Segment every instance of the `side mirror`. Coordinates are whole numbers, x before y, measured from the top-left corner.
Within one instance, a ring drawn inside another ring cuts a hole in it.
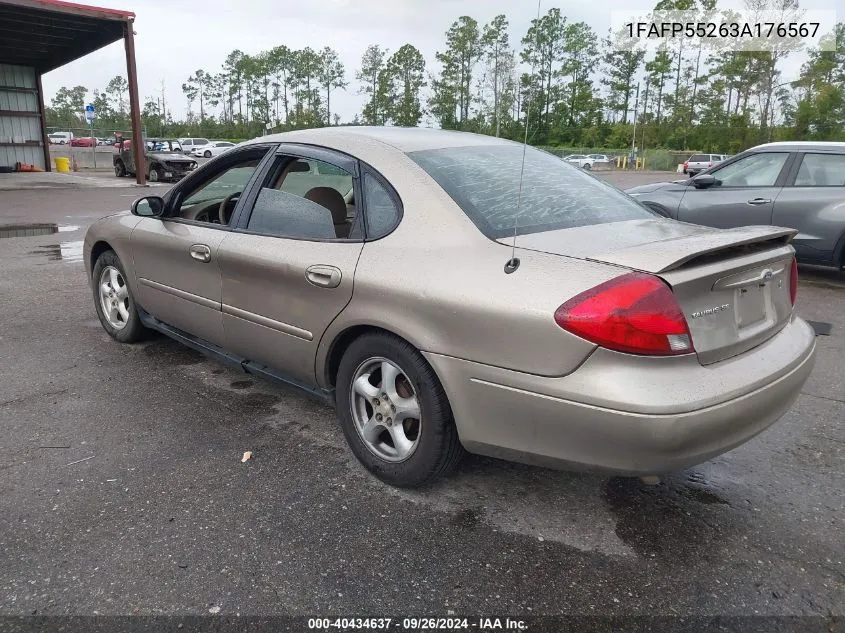
[[[700,174],[692,178],[692,184],[697,188],[707,188],[712,186],[716,184],[717,180],[714,175],[710,174]]]
[[[131,208],[132,214],[142,217],[159,217],[163,214],[165,206],[163,198],[156,196],[146,196],[133,201]]]

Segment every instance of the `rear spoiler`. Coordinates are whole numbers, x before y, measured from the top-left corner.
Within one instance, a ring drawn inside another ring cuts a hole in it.
[[[710,232],[700,235],[693,235],[645,244],[587,257],[591,261],[616,265],[655,274],[676,269],[695,260],[711,259],[707,256],[737,256],[751,252],[788,245],[798,232],[794,229],[766,226],[747,226]]]

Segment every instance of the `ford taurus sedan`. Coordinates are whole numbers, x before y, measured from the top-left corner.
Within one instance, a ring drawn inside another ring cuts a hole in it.
[[[731,228],[752,225],[770,225],[791,227],[797,230],[793,244],[800,262],[845,268],[845,142],[777,142],[754,147],[688,180],[650,184],[632,188],[627,192],[662,215],[686,222],[721,228]]]
[[[119,342],[134,342],[153,329],[246,372],[284,381],[333,403],[351,450],[372,473],[395,486],[419,486],[454,469],[464,451],[559,467],[599,469],[628,474],[659,474],[702,462],[748,440],[776,421],[794,402],[814,363],[814,331],[794,313],[797,280],[791,229],[758,227],[718,230],[666,220],[614,188],[547,153],[496,138],[440,130],[356,127],[298,131],[256,139],[212,160],[161,196],[137,200],[130,211],[96,221],[85,237],[84,255],[97,314],[106,332]]]

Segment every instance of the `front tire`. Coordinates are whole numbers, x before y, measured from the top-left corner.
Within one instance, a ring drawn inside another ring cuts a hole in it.
[[[148,179],[151,182],[158,182],[163,180],[163,172],[161,172],[157,166],[152,166],[150,169]]]
[[[337,412],[346,439],[357,459],[373,474],[384,482],[399,487],[417,487],[430,483],[452,471],[463,456],[464,450],[460,443],[447,397],[434,371],[417,350],[407,342],[390,334],[372,333],[360,337],[349,346],[341,360],[337,378]]]
[[[126,282],[126,275],[122,264],[114,251],[109,250],[100,255],[94,266],[92,276],[95,308],[102,326],[111,337],[122,343],[132,343],[143,339],[146,332],[138,314],[134,298]]]
[[[212,156],[212,155],[211,151],[207,150],[204,153],[204,157],[207,158],[211,158]]]
[[[124,164],[122,160],[117,160],[114,166],[114,169],[116,177],[122,177],[126,176],[127,172]]]

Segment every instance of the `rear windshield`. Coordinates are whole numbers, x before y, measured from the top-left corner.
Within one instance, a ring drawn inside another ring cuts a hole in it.
[[[689,160],[689,162],[710,162],[711,160],[710,155],[698,154],[692,156]]]
[[[549,153],[529,147],[526,152],[518,221],[517,216],[523,149],[520,145],[499,145],[450,148],[412,152],[408,155],[443,188],[487,237],[495,239],[513,235],[515,222],[519,235],[559,229],[654,217],[651,212],[620,191],[587,174],[582,170]]]

